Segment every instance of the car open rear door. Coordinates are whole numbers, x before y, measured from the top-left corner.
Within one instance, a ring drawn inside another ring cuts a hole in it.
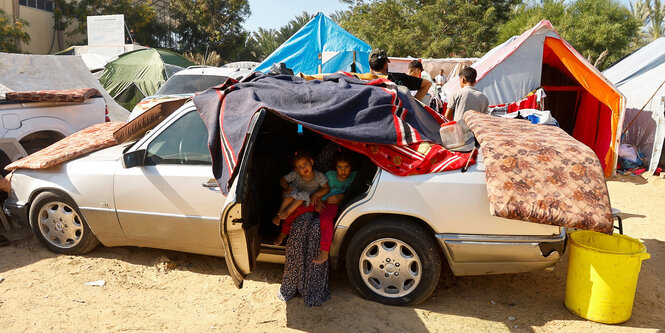
[[[252,188],[250,173],[252,162],[252,154],[261,123],[265,116],[265,110],[260,110],[252,118],[248,132],[245,137],[244,147],[239,156],[240,165],[235,175],[228,195],[222,210],[220,225],[220,232],[224,243],[225,259],[229,272],[237,287],[242,288],[243,281],[246,275],[250,273],[256,262],[260,248],[260,238],[258,230],[259,218],[256,196],[248,195]]]

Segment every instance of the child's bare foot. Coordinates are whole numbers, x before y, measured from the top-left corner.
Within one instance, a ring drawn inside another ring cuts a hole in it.
[[[279,226],[281,221],[281,219],[279,215],[279,214],[275,216],[272,220],[273,223],[277,226]]]
[[[327,261],[329,253],[326,251],[320,251],[318,255],[313,259],[313,263],[317,264],[321,264]]]
[[[280,211],[278,214],[278,216],[280,219],[284,219],[288,218],[289,214],[288,215],[285,211]]]
[[[280,245],[283,241],[286,236],[285,234],[281,233],[275,238],[275,240],[273,242],[274,245]]]

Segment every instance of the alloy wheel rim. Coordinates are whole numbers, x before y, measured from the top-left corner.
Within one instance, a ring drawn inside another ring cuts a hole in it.
[[[81,218],[77,212],[69,205],[58,201],[45,204],[40,210],[38,216],[39,229],[43,237],[51,244],[60,248],[72,248],[79,244],[82,238],[84,230]]]
[[[374,241],[367,245],[361,253],[359,264],[359,268],[361,277],[366,286],[371,290],[381,296],[389,298],[397,298],[405,296],[414,291],[418,286],[422,276],[422,263],[419,257],[412,247],[406,243],[398,239],[390,238],[382,238]]]

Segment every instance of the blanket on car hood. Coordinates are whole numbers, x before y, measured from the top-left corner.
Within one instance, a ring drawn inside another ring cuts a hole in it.
[[[213,172],[223,192],[227,194],[231,177],[238,163],[238,158],[253,114],[263,108],[273,111],[350,149],[364,154],[385,171],[400,175],[421,174],[462,168],[467,162],[474,163],[475,154],[451,152],[442,148],[438,130],[445,119],[430,109],[422,106],[410,96],[399,91],[390,81],[383,79],[364,81],[343,73],[326,76],[323,80],[308,81],[302,78],[286,75],[268,75],[254,73],[239,82],[230,79],[224,84],[210,89],[194,97],[194,102],[209,131],[209,146],[213,159]]]
[[[490,213],[495,216],[552,225],[597,231],[610,234],[613,232],[613,221],[609,197],[602,167],[594,151],[555,126],[533,124],[529,121],[496,117],[469,110],[464,115],[464,119],[474,133],[479,142],[485,166]]]

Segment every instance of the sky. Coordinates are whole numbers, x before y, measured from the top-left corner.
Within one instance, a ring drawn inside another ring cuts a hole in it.
[[[256,31],[260,27],[266,29],[273,28],[277,29],[285,25],[291,20],[305,11],[311,14],[315,14],[319,12],[329,15],[338,10],[344,10],[348,9],[348,4],[341,3],[337,0],[249,0],[251,14],[246,20],[243,25],[247,31]]]

